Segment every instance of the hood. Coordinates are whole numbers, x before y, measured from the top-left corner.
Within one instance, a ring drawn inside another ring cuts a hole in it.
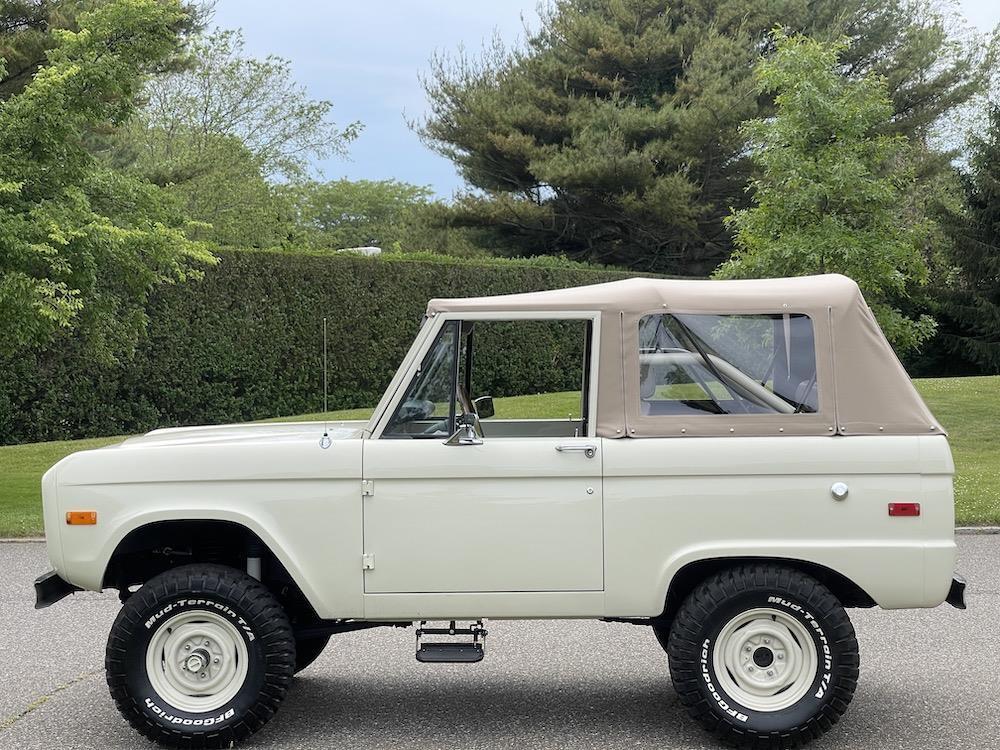
[[[245,442],[290,442],[313,438],[318,441],[322,437],[325,427],[331,440],[355,439],[360,437],[368,421],[344,421],[327,423],[318,421],[314,422],[292,422],[258,423],[157,429],[143,435],[129,438],[119,445],[109,448],[138,448],[176,445],[231,444]]]

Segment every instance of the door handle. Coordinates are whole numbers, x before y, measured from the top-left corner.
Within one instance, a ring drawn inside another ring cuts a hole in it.
[[[556,450],[560,452],[583,452],[587,458],[593,458],[596,454],[597,447],[592,444],[565,444],[561,445],[557,445]]]

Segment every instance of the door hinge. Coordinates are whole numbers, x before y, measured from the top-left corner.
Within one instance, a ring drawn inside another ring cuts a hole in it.
[[[374,553],[364,553],[362,556],[362,570],[373,570],[375,566],[375,560]]]
[[[374,484],[373,480],[362,480],[362,497],[374,496]]]

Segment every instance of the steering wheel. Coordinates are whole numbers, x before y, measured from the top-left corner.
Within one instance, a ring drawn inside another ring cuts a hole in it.
[[[399,410],[398,418],[400,422],[409,422],[426,419],[433,415],[435,408],[434,402],[424,399],[409,399],[402,404]]]
[[[450,434],[448,431],[448,418],[445,418],[433,423],[420,433],[425,435],[446,434],[444,433]]]

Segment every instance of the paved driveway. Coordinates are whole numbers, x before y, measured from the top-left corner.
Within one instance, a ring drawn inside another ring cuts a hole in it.
[[[421,665],[413,659],[413,631],[382,629],[338,636],[319,660],[297,678],[278,715],[247,747],[262,748],[519,748],[656,748],[715,748],[683,712],[670,686],[665,658],[648,628],[586,621],[491,622],[487,658],[478,665]],[[959,538],[960,568],[969,578],[969,610],[961,613],[947,606],[929,611],[852,611],[862,650],[862,678],[853,703],[843,721],[812,749],[854,748],[986,749],[1000,746],[1000,536],[964,536]],[[31,578],[48,567],[42,544],[0,544],[0,748],[131,748],[148,746],[121,721],[108,695],[102,669],[104,642],[119,603],[114,595],[82,594],[40,612],[32,610]]]

